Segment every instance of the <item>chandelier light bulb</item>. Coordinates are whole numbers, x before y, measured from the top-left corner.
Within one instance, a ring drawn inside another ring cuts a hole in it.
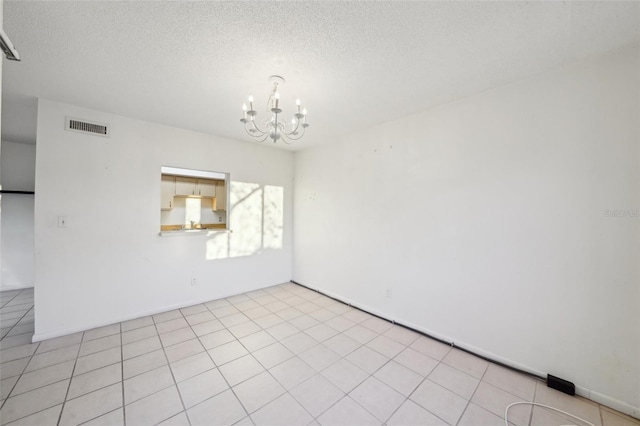
[[[247,106],[245,102],[242,106],[242,110],[245,111],[247,111]]]

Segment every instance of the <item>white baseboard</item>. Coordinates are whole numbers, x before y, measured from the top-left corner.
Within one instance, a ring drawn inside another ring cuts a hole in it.
[[[482,349],[454,339],[449,336],[443,335],[437,332],[412,323],[392,318],[388,315],[382,312],[370,307],[348,299],[338,294],[307,286],[298,282],[294,282],[297,284],[328,296],[344,303],[380,317],[397,324],[407,327],[435,338],[453,346],[464,349],[501,364],[512,367],[519,370],[524,371],[539,377],[545,377],[548,375],[543,372],[502,357]],[[582,386],[576,385],[576,394],[635,418],[640,419],[640,407],[629,404],[625,402]]]
[[[33,288],[33,284],[10,284],[8,285],[3,283],[0,287],[0,291],[6,291],[17,290],[22,289]]]
[[[38,342],[75,333],[130,320],[178,309],[225,298],[240,294],[271,287],[271,285],[250,290],[245,290],[240,293],[236,292],[232,292],[228,294],[224,294],[214,299],[208,298],[201,300],[194,300],[187,302],[182,302],[175,304],[165,306],[160,308],[156,308],[129,316],[114,320],[98,322],[76,327],[67,328],[45,333],[38,333],[36,332],[32,338],[32,343]],[[36,322],[36,329],[37,327],[37,320]]]

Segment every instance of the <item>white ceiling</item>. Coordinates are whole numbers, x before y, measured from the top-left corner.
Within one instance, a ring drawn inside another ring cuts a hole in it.
[[[300,97],[308,108],[310,126],[307,135],[293,149],[330,142],[341,135],[556,68],[564,64],[640,42],[640,2],[310,2],[180,2],[170,1],[140,2],[32,2],[4,0],[4,28],[23,58],[19,63],[4,60],[2,139],[28,143],[35,143],[36,97],[41,97],[249,142],[239,120],[243,102],[250,93],[263,105],[269,89],[268,76],[278,73],[288,79],[281,91],[285,113],[292,110],[295,97]]]

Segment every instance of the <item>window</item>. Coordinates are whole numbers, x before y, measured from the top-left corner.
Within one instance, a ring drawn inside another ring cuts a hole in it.
[[[162,166],[161,171],[161,203],[160,207],[161,217],[160,231],[192,232],[215,229],[227,229],[227,206],[229,182],[229,173],[194,170]]]

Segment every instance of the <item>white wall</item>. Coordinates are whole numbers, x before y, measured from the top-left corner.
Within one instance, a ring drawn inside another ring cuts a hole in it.
[[[34,251],[34,195],[28,194],[2,194],[1,218],[0,225],[2,238],[0,247],[2,256],[0,290],[33,287]],[[21,144],[2,141],[1,147],[2,151],[0,166],[0,177],[3,190],[24,191],[33,191],[35,176],[35,145]]]
[[[38,109],[35,223],[35,295],[36,311],[34,340],[38,340],[251,290],[288,281],[292,271],[291,236],[293,155],[288,152],[169,127],[40,99]],[[221,231],[160,236],[160,182],[161,166],[230,172],[231,179],[229,224],[233,234]],[[106,138],[64,131],[65,115],[110,124],[112,137]],[[67,216],[67,228],[58,227],[58,216]],[[197,279],[197,286],[190,286],[192,276]]]
[[[639,50],[631,49],[466,98],[419,114],[354,133],[336,144],[295,153],[294,281],[338,296],[391,318],[537,372],[550,373],[572,381],[593,398],[632,413],[640,407],[640,220],[632,211],[640,208],[639,141]],[[632,209],[626,217],[607,217],[606,209]],[[385,298],[386,289],[392,289],[392,298]]]

